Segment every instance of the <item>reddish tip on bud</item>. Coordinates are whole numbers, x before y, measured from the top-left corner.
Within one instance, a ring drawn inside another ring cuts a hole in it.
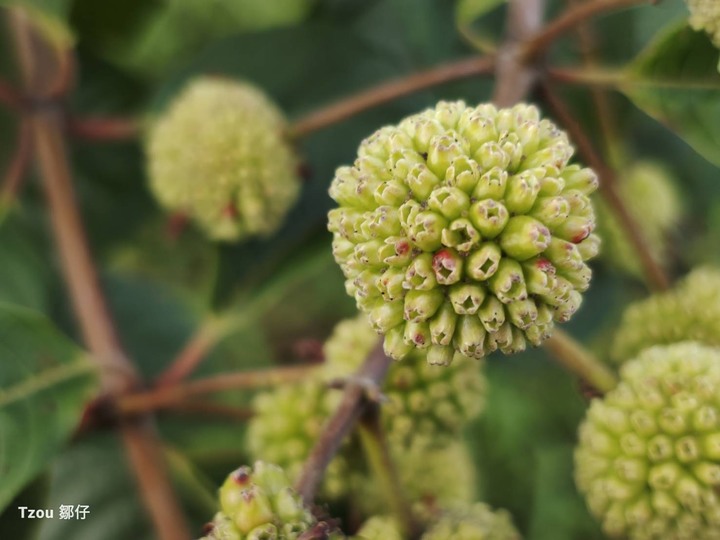
[[[236,206],[232,201],[223,208],[222,213],[223,217],[229,218],[234,220],[238,218],[239,214],[238,210]]]

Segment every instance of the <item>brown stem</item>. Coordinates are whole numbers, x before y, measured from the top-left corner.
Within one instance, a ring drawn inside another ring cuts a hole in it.
[[[77,138],[94,141],[122,141],[136,139],[139,135],[142,122],[136,118],[94,117],[69,117],[67,120],[67,127],[69,134]]]
[[[6,172],[0,191],[0,214],[12,204],[16,198],[27,172],[31,159],[33,150],[31,126],[27,120],[24,119],[20,121],[17,145],[11,162]]]
[[[4,80],[0,80],[0,104],[5,106],[14,111],[22,110],[24,106],[24,101],[22,95],[10,84]]]
[[[216,319],[211,318],[200,326],[166,370],[158,376],[156,383],[156,387],[168,387],[177,383],[191,374],[215,345],[222,333]]]
[[[581,126],[570,111],[548,83],[543,83],[543,91],[545,100],[554,112],[558,120],[568,132],[573,143],[577,145],[580,154],[586,162],[591,166],[600,177],[600,193],[606,201],[623,228],[640,260],[644,275],[649,287],[655,291],[666,290],[669,286],[669,280],[664,271],[652,256],[647,247],[642,230],[628,210],[618,191],[617,184],[617,177],[614,170],[606,164]]]
[[[346,385],[341,403],[321,434],[305,464],[301,474],[296,484],[296,489],[307,504],[312,503],[326,468],[340,447],[343,440],[351,431],[370,401],[367,397],[366,389],[360,385]],[[392,361],[384,353],[381,339],[368,356],[364,363],[355,375],[359,379],[365,379],[378,384],[383,380]]]
[[[293,138],[299,138],[349,118],[363,111],[412,93],[448,82],[478,75],[490,73],[494,69],[495,59],[489,55],[485,57],[475,57],[445,64],[395,80],[390,81],[348,97],[328,106],[319,109],[296,121],[289,129],[289,135]]]
[[[601,14],[643,4],[655,3],[651,0],[590,0],[567,9],[557,18],[549,23],[538,33],[523,45],[522,55],[526,58],[536,58],[541,54],[560,37],[566,33],[575,29],[582,23]]]
[[[511,0],[508,9],[508,18],[506,34],[506,38],[498,53],[498,60],[496,66],[496,83],[493,95],[493,100],[495,104],[501,107],[511,106],[527,97],[536,81],[538,74],[535,68],[527,63],[520,55],[522,44],[528,37],[536,33],[541,28],[545,4],[544,0]]]
[[[244,422],[252,418],[254,413],[252,409],[244,407],[235,407],[222,404],[207,400],[190,400],[171,404],[164,410],[174,413],[182,413],[184,417],[188,415],[196,415],[204,417],[217,417],[239,422]]]
[[[613,372],[591,353],[564,331],[555,329],[550,337],[543,342],[543,346],[550,352],[557,362],[602,394],[606,393],[614,388],[617,384],[617,379]]]
[[[63,123],[62,112],[55,103],[49,102],[42,107],[37,107],[27,113],[32,137],[50,210],[53,228],[61,260],[62,269],[85,342],[100,365],[103,388],[106,393],[119,393],[140,383],[137,373],[121,349],[100,288],[97,274],[87,243],[74,196],[70,169],[62,135]],[[159,538],[163,540],[189,540],[190,535],[179,505],[174,495],[149,417],[131,421],[122,421],[119,429],[144,501],[149,511]],[[11,9],[10,21],[26,89],[32,101],[38,102],[45,99],[48,87],[52,90],[68,88],[70,84],[66,79],[69,68],[60,59],[69,57],[69,51],[55,51],[35,33],[23,10]]]
[[[116,408],[121,415],[137,414],[169,406],[185,400],[193,396],[240,389],[252,389],[300,381],[308,377],[318,368],[314,365],[299,365],[301,366],[278,367],[261,370],[228,373],[195,380],[180,384],[160,387],[132,394],[128,394],[118,397],[116,404]]]

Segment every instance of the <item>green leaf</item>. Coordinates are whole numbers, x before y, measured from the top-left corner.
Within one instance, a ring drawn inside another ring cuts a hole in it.
[[[717,69],[719,52],[712,44],[705,33],[695,31],[684,24],[673,27],[655,39],[627,69],[628,80],[621,84],[621,90],[642,110],[667,126],[705,158],[720,166],[720,74]]]
[[[30,311],[0,303],[0,508],[5,507],[15,494],[47,466],[47,462],[59,451],[72,431],[77,426],[84,404],[94,395],[97,380],[95,368],[85,353],[57,331],[45,318]]]
[[[456,7],[456,20],[459,26],[466,26],[471,24],[475,21],[507,1],[508,0],[459,0],[459,1]]]

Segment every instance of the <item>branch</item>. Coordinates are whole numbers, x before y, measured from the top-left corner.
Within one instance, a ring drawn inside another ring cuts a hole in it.
[[[80,139],[95,141],[122,141],[135,139],[139,136],[142,124],[142,120],[134,118],[112,117],[71,117],[67,118],[67,128],[70,135]]]
[[[115,405],[118,412],[122,415],[128,415],[137,414],[175,405],[193,396],[240,389],[252,389],[300,381],[310,376],[317,369],[317,365],[302,365],[298,366],[278,367],[268,369],[227,373],[190,381],[183,384],[179,383],[168,386],[157,387],[153,389],[132,394],[126,394],[117,398]]]
[[[347,119],[366,110],[415,92],[452,81],[492,72],[496,60],[490,56],[476,57],[442,65],[395,80],[390,81],[348,97],[330,105],[317,110],[298,120],[290,127],[289,132],[290,138],[300,138],[329,126]]]
[[[26,174],[33,153],[32,134],[29,121],[23,119],[20,121],[17,145],[10,164],[5,174],[0,192],[0,220],[2,220],[3,214],[13,203],[16,198]]]
[[[46,106],[29,111],[27,115],[50,211],[54,234],[60,254],[62,269],[85,342],[100,365],[103,388],[106,393],[118,393],[139,384],[139,375],[122,351],[103,296],[99,287],[97,272],[91,256],[75,199],[67,154],[62,136],[63,122],[62,112],[54,102],[47,102]],[[158,537],[162,540],[187,540],[190,535],[181,510],[173,492],[150,419],[146,417],[131,422],[126,420],[120,423],[120,432],[143,498],[151,515]],[[47,90],[63,90],[70,86],[71,67],[70,51],[54,51],[33,32],[32,26],[24,12],[16,8],[10,11],[10,21],[27,92],[33,102],[45,99]]]
[[[341,403],[321,434],[305,464],[300,476],[296,484],[296,489],[307,504],[311,504],[314,498],[326,468],[338,450],[344,438],[350,433],[369,402],[366,396],[366,390],[361,385],[350,385],[346,387]],[[392,361],[384,353],[381,338],[356,374],[356,378],[369,380],[379,385],[384,378]]]
[[[652,256],[647,247],[642,230],[628,210],[618,191],[616,172],[606,164],[572,113],[549,85],[544,82],[543,89],[545,100],[554,112],[559,121],[568,132],[573,143],[577,145],[579,152],[590,167],[594,169],[601,179],[600,186],[600,192],[610,207],[626,233],[629,241],[638,255],[645,278],[650,288],[657,291],[667,289],[669,285],[669,280],[664,271]]]
[[[654,2],[653,0],[591,0],[572,7],[564,11],[562,15],[552,21],[541,31],[523,45],[523,58],[536,58],[541,54],[561,36],[568,32],[576,29],[581,23],[604,13]]]
[[[536,82],[538,75],[537,71],[534,67],[529,65],[521,55],[522,43],[530,36],[537,32],[542,23],[545,0],[510,0],[508,11],[508,21],[505,41],[499,50],[496,71],[496,84],[493,96],[494,103],[501,107],[507,107],[525,99]]]
[[[547,349],[558,363],[603,394],[613,389],[617,384],[617,378],[612,371],[605,366],[602,362],[564,331],[555,329],[550,337],[543,342],[543,347]]]

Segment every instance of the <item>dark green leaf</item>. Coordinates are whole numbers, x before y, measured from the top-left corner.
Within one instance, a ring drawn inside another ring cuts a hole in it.
[[[719,53],[705,33],[694,31],[686,25],[676,25],[655,39],[629,67],[627,73],[629,79],[622,87],[623,92],[640,108],[648,114],[666,125],[708,160],[720,166],[720,74],[717,67]]]
[[[96,388],[96,371],[86,354],[53,328],[47,320],[31,311],[2,304],[0,311],[0,508],[4,508],[17,492],[47,466],[48,461],[59,451],[72,431],[77,425],[84,405],[92,396]]]

